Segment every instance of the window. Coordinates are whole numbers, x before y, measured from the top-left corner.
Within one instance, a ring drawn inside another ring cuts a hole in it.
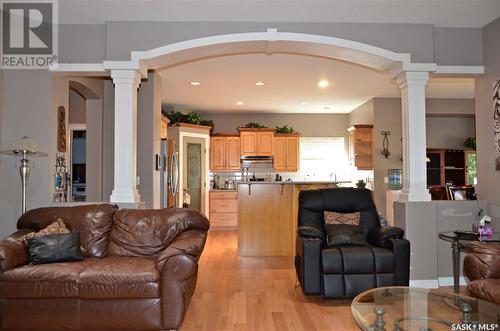
[[[304,176],[308,176],[315,179],[330,179],[330,175],[334,174],[338,177],[344,175],[348,167],[347,157],[345,149],[344,138],[342,137],[320,137],[316,138],[308,137],[300,138],[300,171]]]

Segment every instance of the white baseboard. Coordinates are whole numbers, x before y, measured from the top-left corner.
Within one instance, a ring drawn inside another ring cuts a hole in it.
[[[453,286],[453,277],[439,277],[438,280],[439,286]],[[459,280],[459,284],[462,286],[466,286],[467,284],[465,277],[461,276]]]
[[[427,280],[410,280],[410,287],[421,288],[439,288],[439,280],[437,279],[429,279]]]

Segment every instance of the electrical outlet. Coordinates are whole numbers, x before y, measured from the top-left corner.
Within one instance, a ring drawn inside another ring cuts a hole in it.
[[[388,184],[389,180],[389,178],[388,177],[384,177],[384,183],[387,184]]]

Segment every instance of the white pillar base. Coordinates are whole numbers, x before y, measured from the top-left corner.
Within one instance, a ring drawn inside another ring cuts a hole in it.
[[[110,197],[110,201],[113,203],[118,203],[122,202],[127,203],[135,203],[140,202],[141,198],[139,193],[137,189],[113,189],[112,193]]]

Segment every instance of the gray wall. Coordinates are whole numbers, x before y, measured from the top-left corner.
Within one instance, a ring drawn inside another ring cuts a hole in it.
[[[386,215],[386,197],[387,185],[384,181],[388,169],[402,169],[402,129],[401,98],[374,98],[349,114],[349,124],[374,124],[374,142],[375,146],[374,165],[375,189],[374,197],[378,210],[382,215]],[[427,147],[434,148],[464,149],[463,143],[468,137],[475,136],[475,128],[473,115],[475,111],[474,99],[426,99],[427,122]],[[390,157],[386,159],[381,155],[383,138],[380,131],[390,131],[389,142]]]
[[[476,116],[477,147],[478,185],[478,194],[481,199],[486,199],[489,203],[489,211],[495,222],[496,228],[500,227],[500,195],[498,189],[500,186],[500,172],[495,170],[494,140],[493,121],[493,105],[492,103],[493,93],[492,89],[494,81],[500,79],[500,46],[498,42],[498,37],[500,34],[500,19],[498,19],[484,27],[483,32],[484,55],[485,67],[485,76],[481,78],[477,78],[475,84]]]
[[[474,118],[454,117],[429,117],[426,119],[427,139],[427,144],[428,148],[464,149],[464,142],[467,138],[475,136],[475,122]]]
[[[79,94],[74,91],[75,90],[70,89],[69,92],[69,124],[86,124],[87,120],[86,119],[86,100]]]
[[[395,225],[404,229],[406,237],[411,242],[410,277],[411,281],[434,281],[440,280],[440,286],[452,286],[451,278],[453,274],[450,243],[437,238],[440,232],[454,231],[458,229],[465,230],[471,230],[472,225],[475,221],[475,215],[479,209],[486,207],[486,201],[481,200],[477,201],[442,201],[420,202],[395,202],[394,207],[394,217]],[[425,285],[416,283],[415,285]]]
[[[401,101],[399,98],[374,98],[374,139],[375,149],[374,162],[374,178],[375,184],[374,196],[378,211],[385,216],[386,214],[386,197],[387,185],[384,181],[388,169],[402,169],[402,124]],[[383,143],[382,131],[389,131],[392,133],[388,136],[389,144],[389,148],[391,155],[386,159],[381,155]]]
[[[145,202],[147,208],[160,208],[160,202],[159,190],[160,186],[160,178],[159,173],[155,168],[155,155],[160,153],[161,106],[161,79],[158,73],[149,73],[147,81],[143,81],[139,89],[138,98],[138,106],[137,129],[138,133],[137,146],[138,149],[137,154],[138,158],[137,163],[137,173],[140,178],[139,191],[141,195],[141,200]]]
[[[114,88],[111,80],[106,80],[104,83],[103,117],[103,142],[102,147],[103,151],[102,158],[103,162],[102,177],[103,181],[102,188],[102,199],[105,201],[109,201],[113,189],[114,181]]]
[[[48,72],[41,70],[4,70],[3,75],[3,100],[2,127],[0,131],[2,148],[6,148],[9,144],[23,136],[28,136],[38,142],[42,148],[48,152],[48,157],[38,158],[34,162],[28,182],[27,194],[28,198],[28,208],[34,208],[45,205],[52,200],[53,188],[53,168],[56,150],[56,129],[57,107],[61,105],[68,108],[68,81],[62,78],[54,77]],[[16,168],[19,162],[18,158],[1,155],[0,160],[0,209],[2,213],[2,222],[0,222],[0,236],[6,236],[15,229],[15,225],[21,211],[20,194],[20,178]]]
[[[317,34],[352,40],[391,50],[395,52],[411,53],[413,62],[436,62],[443,65],[482,65],[481,35],[479,29],[448,29],[436,28],[428,24],[375,24],[339,23],[281,22],[107,22],[106,27],[106,58],[116,60],[126,60],[130,58],[130,50],[145,50],[184,40],[221,34],[251,32],[262,32],[269,28],[277,28],[278,31]]]
[[[318,137],[346,136],[348,124],[348,114],[288,114],[266,113],[240,113],[236,114],[218,113],[201,113],[202,118],[210,119],[214,121],[215,125],[215,132],[220,133],[236,133],[236,127],[244,125],[249,122],[259,122],[269,127],[282,126],[286,125],[291,126],[303,136]]]
[[[374,124],[374,99],[371,99],[351,112],[349,113],[348,120],[348,125],[350,126],[354,125],[367,124]]]

